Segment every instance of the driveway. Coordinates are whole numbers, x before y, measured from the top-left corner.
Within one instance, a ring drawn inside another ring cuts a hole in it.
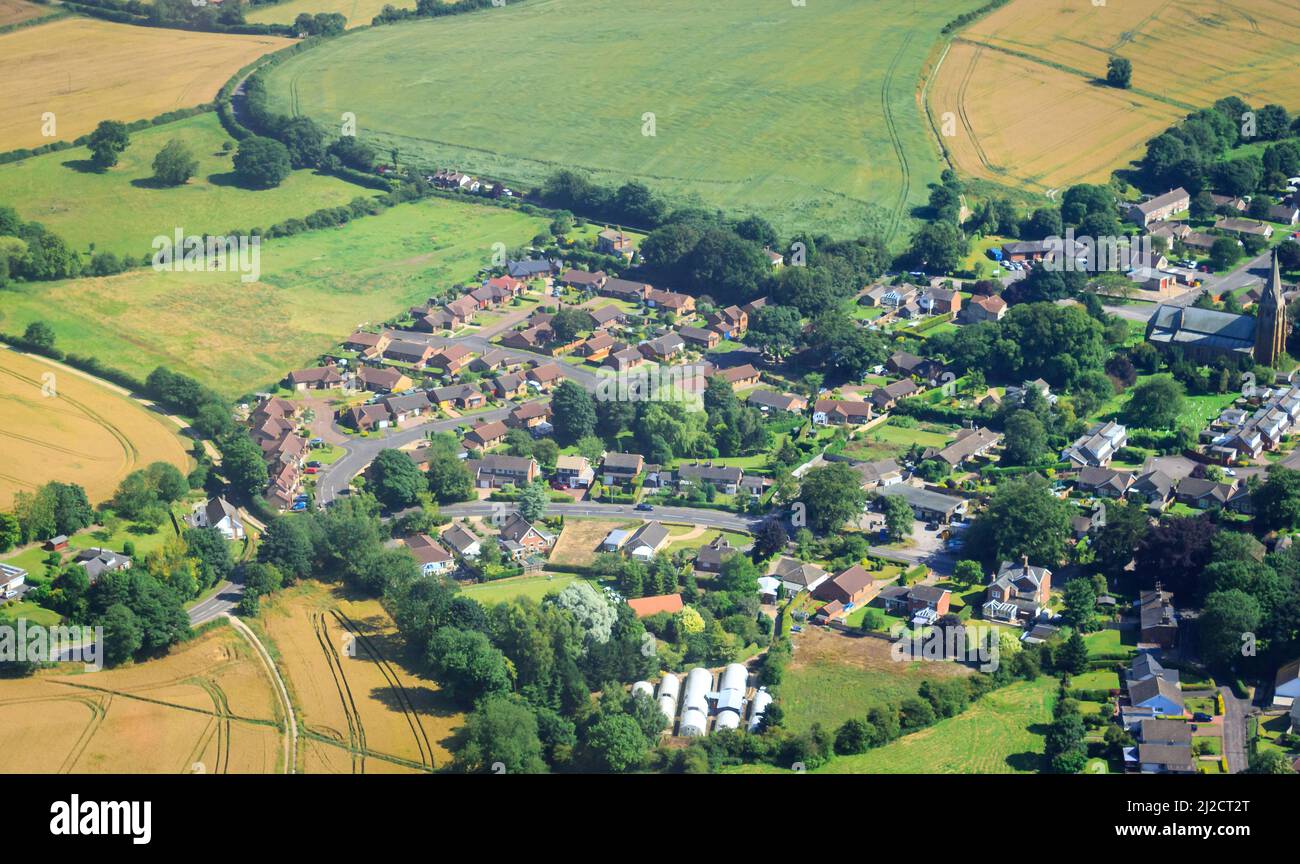
[[[1240,773],[1248,767],[1248,759],[1245,748],[1247,719],[1250,709],[1250,700],[1237,698],[1229,687],[1221,686],[1218,691],[1223,695],[1225,710],[1223,726],[1223,753],[1227,757],[1229,773]]]

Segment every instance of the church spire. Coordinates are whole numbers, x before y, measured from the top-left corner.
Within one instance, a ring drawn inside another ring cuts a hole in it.
[[[1273,255],[1271,277],[1260,299],[1256,323],[1256,331],[1255,360],[1262,365],[1274,366],[1285,351],[1286,328],[1286,312],[1281,280],[1279,255],[1275,248]]]

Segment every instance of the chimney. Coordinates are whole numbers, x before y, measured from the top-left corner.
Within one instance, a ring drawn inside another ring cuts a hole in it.
[[[1022,555],[1022,566],[1023,570],[1026,574],[1029,572],[1029,568],[1028,559],[1027,555]]]

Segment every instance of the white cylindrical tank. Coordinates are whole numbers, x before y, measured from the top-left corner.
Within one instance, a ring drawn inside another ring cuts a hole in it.
[[[682,736],[694,737],[705,736],[707,729],[707,714],[699,709],[687,707],[683,712],[678,734]]]
[[[748,728],[751,732],[757,729],[761,721],[762,716],[765,710],[772,701],[772,695],[764,688],[760,688],[756,693],[751,701],[750,708],[750,715],[748,723]]]
[[[671,673],[665,673],[659,685],[657,700],[660,709],[666,718],[666,722],[670,727],[677,714],[677,702],[680,691],[680,679]]]
[[[738,712],[730,710],[723,710],[716,715],[714,725],[715,731],[725,729],[737,729],[739,725],[740,716]]]
[[[732,663],[724,668],[719,689],[721,691],[732,689],[743,692],[747,689],[748,671],[742,664]]]
[[[679,734],[689,736],[698,736],[706,734],[707,728],[708,706],[707,695],[712,688],[713,676],[706,668],[696,667],[687,674],[682,697],[682,712]]]
[[[647,681],[637,681],[632,685],[631,692],[633,697],[639,694],[643,694],[646,698],[654,700],[654,689],[652,684]]]

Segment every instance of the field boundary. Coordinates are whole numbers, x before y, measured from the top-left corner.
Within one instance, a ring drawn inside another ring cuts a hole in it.
[[[282,710],[286,712],[285,723],[284,753],[286,774],[296,773],[298,727],[294,709],[284,682],[276,665],[256,634],[243,622],[233,615],[227,615],[232,625],[254,649],[270,677],[280,702]]]

